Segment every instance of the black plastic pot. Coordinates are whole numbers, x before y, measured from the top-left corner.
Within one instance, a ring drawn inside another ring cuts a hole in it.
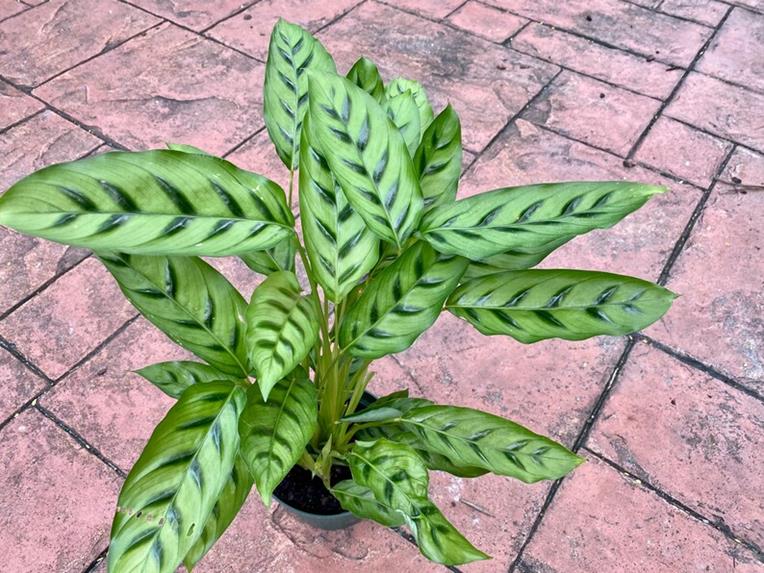
[[[273,497],[290,513],[294,515],[302,521],[318,529],[327,530],[335,530],[347,528],[361,521],[358,517],[347,511],[342,511],[335,513],[328,514],[316,513],[300,509],[283,500],[274,492]],[[366,407],[373,403],[377,398],[368,392],[364,392],[360,402],[360,406]],[[330,495],[324,488],[325,493]]]

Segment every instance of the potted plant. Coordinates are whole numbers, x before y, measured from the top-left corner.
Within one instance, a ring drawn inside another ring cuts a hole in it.
[[[612,226],[663,189],[633,182],[572,182],[500,189],[456,200],[462,157],[460,120],[450,105],[435,115],[419,82],[398,78],[385,86],[373,62],[362,58],[341,78],[330,55],[314,37],[300,27],[280,20],[273,30],[266,70],[264,105],[267,130],[290,175],[288,195],[274,182],[190,146],[170,144],[167,150],[117,152],[47,167],[14,184],[0,199],[0,223],[24,233],[94,250],[136,309],[172,339],[202,360],[156,363],[138,372],[177,401],[157,427],[123,485],[112,529],[108,571],[173,571],[182,561],[190,570],[229,526],[254,485],[266,505],[276,495],[319,527],[342,527],[351,521],[342,511],[389,526],[408,526],[425,557],[452,566],[488,557],[460,534],[428,497],[428,471],[436,470],[473,478],[489,472],[529,482],[562,478],[583,460],[562,445],[501,417],[398,392],[377,399],[365,393],[373,360],[407,349],[446,309],[486,335],[507,335],[525,344],[553,337],[569,340],[632,333],[656,321],[669,307],[674,295],[660,286],[635,278],[594,271],[533,269],[550,252],[581,233]],[[201,257],[238,256],[265,278],[247,300]],[[297,171],[302,234],[297,232],[290,206]]]

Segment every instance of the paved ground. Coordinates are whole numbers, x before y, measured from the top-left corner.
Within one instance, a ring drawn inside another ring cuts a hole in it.
[[[408,385],[435,400],[489,409],[557,437],[590,460],[561,484],[527,486],[494,477],[471,481],[437,475],[432,492],[450,517],[495,560],[465,567],[467,572],[764,572],[764,476],[761,453],[764,421],[764,8],[763,0],[413,0],[383,1],[219,0],[0,0],[0,184],[4,187],[42,165],[118,148],[141,149],[170,141],[196,144],[284,183],[284,175],[262,127],[261,92],[268,33],[277,15],[300,22],[319,34],[344,70],[360,53],[376,59],[387,79],[399,73],[423,80],[438,107],[450,101],[462,116],[466,154],[463,195],[503,185],[582,178],[628,178],[663,184],[672,190],[612,232],[597,232],[569,244],[545,264],[623,271],[662,282],[682,295],[665,319],[632,339],[601,339],[575,344],[552,341],[526,347],[506,339],[484,338],[446,316],[409,351],[380,363],[377,391]],[[0,230],[0,571],[9,573],[102,571],[110,520],[121,481],[170,400],[127,371],[148,363],[183,355],[122,301],[109,276],[87,253]],[[402,535],[367,523],[333,534],[308,529],[277,509],[267,511],[254,498],[199,572],[444,571],[424,561]],[[224,270],[248,294],[253,279],[240,267],[226,263]]]

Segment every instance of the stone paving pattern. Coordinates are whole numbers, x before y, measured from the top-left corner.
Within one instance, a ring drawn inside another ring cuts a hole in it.
[[[764,2],[760,0],[187,0],[0,0],[0,185],[2,189],[38,167],[114,149],[145,149],[168,141],[195,144],[285,184],[287,178],[264,132],[261,93],[269,31],[279,15],[300,23],[319,35],[344,71],[359,54],[375,59],[387,80],[398,74],[422,80],[438,108],[450,101],[462,117],[466,152],[462,196],[501,186],[572,179],[634,179],[665,185],[670,191],[616,228],[574,240],[544,262],[545,267],[574,266],[634,274],[663,283],[681,295],[665,318],[642,333],[625,339],[600,338],[578,343],[548,341],[527,347],[499,337],[485,338],[447,314],[408,351],[380,361],[373,391],[382,392],[404,387],[444,403],[469,405],[505,415],[564,442],[589,460],[564,481],[526,486],[504,478],[461,479],[436,474],[431,492],[450,518],[494,560],[462,567],[465,572],[565,573],[594,572],[764,572],[764,466],[764,144]],[[130,372],[148,363],[187,356],[124,302],[114,283],[88,252],[22,236],[0,228],[0,540],[2,573],[104,571],[110,521],[121,482],[171,400]],[[254,496],[198,572],[421,572],[446,570],[425,561],[403,533],[364,523],[338,533],[308,529],[276,506],[267,510]],[[215,262],[248,297],[257,280],[233,260]]]

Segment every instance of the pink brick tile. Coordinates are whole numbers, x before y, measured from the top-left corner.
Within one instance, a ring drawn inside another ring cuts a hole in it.
[[[721,20],[728,8],[726,4],[713,0],[664,0],[659,9],[665,13],[689,19],[711,26],[716,26]]]
[[[109,528],[120,480],[108,467],[81,447],[63,431],[34,410],[22,414],[8,425],[0,435],[0,517],[0,544],[3,548],[3,571],[31,573],[80,573],[104,549],[109,537]]]
[[[635,94],[583,76],[565,71],[556,78],[547,92],[532,104],[523,117],[529,120],[598,147],[604,148],[622,156],[626,155],[659,108],[660,103],[656,100]]]
[[[649,10],[640,6],[618,0],[569,0],[565,2],[554,0],[488,0],[488,3],[540,22],[571,31],[662,61],[681,66],[688,66],[711,33],[711,29],[694,23],[681,20]]]
[[[261,105],[263,66],[247,57],[167,23],[103,55],[64,74],[35,91],[37,95],[89,125],[96,125],[112,138],[130,148],[164,147],[166,142],[178,142],[199,146],[214,154],[223,154],[262,126]]]
[[[764,499],[751,499],[750,492],[764,490],[764,475],[757,471],[758,447],[764,437],[764,404],[644,344],[639,344],[632,353],[617,385],[600,416],[589,441],[589,447],[712,520],[728,526],[738,535],[760,546],[764,541]]]
[[[56,379],[62,375],[135,314],[106,270],[94,259],[89,259],[65,275],[44,291],[24,304],[0,322],[0,334],[15,344],[23,354],[51,378]]]
[[[0,115],[0,129],[3,129],[37,112],[44,107],[42,103],[24,94],[5,82],[0,81],[0,109],[3,111]]]
[[[764,393],[764,341],[761,318],[764,314],[764,259],[761,252],[764,239],[761,223],[764,214],[764,193],[746,192],[721,183],[715,189],[683,252],[672,270],[668,287],[682,295],[662,321],[652,326],[647,332],[655,338],[735,377],[741,382]],[[760,171],[762,158],[758,157]]]
[[[274,573],[380,573],[394,571],[404,573],[426,573],[444,571],[443,567],[432,564],[419,554],[418,549],[392,531],[370,522],[363,522],[348,529],[336,531],[323,531],[307,526],[289,514],[274,502],[271,509],[266,509],[254,489],[242,511],[218,543],[193,571],[201,573],[263,572]]]
[[[154,427],[164,416],[175,401],[132,371],[157,362],[190,358],[189,354],[177,346],[142,317],[115,338],[95,357],[58,384],[41,399],[41,404],[73,428],[123,470],[128,471],[143,448]]]
[[[552,254],[542,265],[548,267],[574,267],[635,275],[654,280],[658,277],[664,264],[700,197],[700,193],[697,189],[670,181],[640,167],[627,169],[619,158],[568,139],[535,126],[524,120],[519,121],[478,160],[463,179],[460,197],[501,187],[576,180],[631,180],[667,186],[671,191],[655,198],[636,213],[631,215],[611,229],[596,231],[575,239]]]
[[[597,573],[608,572],[629,573],[659,573],[700,571],[753,573],[760,570],[752,554],[715,530],[701,523],[630,481],[602,462],[590,458],[589,463],[582,465],[562,486],[522,559],[518,573]]]
[[[720,165],[733,145],[668,118],[661,117],[652,127],[647,137],[639,147],[635,159],[703,187],[709,186]]]
[[[722,181],[732,184],[739,185],[764,187],[764,157],[753,152],[742,148],[737,148],[730,159],[722,175]]]
[[[746,7],[752,10],[758,11],[760,13],[764,12],[764,0],[730,0],[729,3],[737,6]]]
[[[11,17],[11,16],[20,12],[28,8],[29,7],[18,0],[0,0],[0,20]]]
[[[463,142],[466,149],[475,152],[482,150],[496,133],[553,77],[556,67],[517,53],[466,33],[378,4],[366,3],[321,33],[320,37],[336,59],[341,70],[347,70],[361,53],[377,62],[384,79],[389,80],[400,75],[420,80],[425,86],[436,109],[441,110],[449,101],[461,117]]]
[[[609,48],[550,26],[532,23],[528,27],[517,35],[511,42],[511,47],[519,51],[551,61],[571,69],[652,97],[661,98],[667,97],[682,75],[683,69],[671,69],[665,64],[655,61],[648,61],[644,58],[615,49]]]
[[[226,158],[239,167],[261,174],[277,183],[288,195],[289,181],[289,171],[279,158],[272,143],[269,138],[267,130],[263,130],[253,138]],[[297,198],[298,178],[296,174],[294,180],[293,206],[297,206]]]
[[[461,28],[495,42],[502,42],[523,27],[528,21],[520,17],[471,0],[448,18],[451,23]]]
[[[764,92],[764,23],[764,15],[758,15],[742,9],[734,9],[696,67],[698,71]]]
[[[676,118],[718,135],[757,149],[764,150],[764,95],[731,85],[702,74],[691,73],[685,81],[677,96],[665,110],[666,115]]]
[[[36,85],[117,43],[122,41],[159,22],[156,18],[120,2],[109,0],[52,0],[47,3],[0,24],[0,36],[6,49],[0,52],[0,74],[16,83],[28,86]]]
[[[180,2],[172,0],[132,0],[131,3],[159,16],[194,30],[200,31],[230,16],[248,4],[254,0],[219,0],[212,2],[205,0],[184,0]]]
[[[0,349],[0,406],[0,424],[20,407],[46,386],[45,381],[27,368],[18,360],[4,349]]]
[[[299,24],[311,31],[315,31],[358,4],[360,0],[337,0],[329,2],[315,2],[304,0],[263,0],[244,11],[214,27],[208,34],[263,61],[266,61],[271,30],[279,17]]]
[[[384,3],[400,8],[418,13],[431,18],[439,19],[444,18],[462,4],[464,0],[386,0]]]
[[[210,265],[214,267],[229,280],[234,287],[242,294],[245,300],[249,300],[252,292],[257,285],[261,283],[264,277],[255,273],[247,267],[243,261],[237,257],[224,257],[214,258],[210,257],[205,259]]]

